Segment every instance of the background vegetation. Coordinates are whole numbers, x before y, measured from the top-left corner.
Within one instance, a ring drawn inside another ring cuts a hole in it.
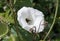
[[[60,41],[60,5],[59,4],[60,4],[60,0],[0,0],[0,41]],[[18,21],[17,21],[17,12],[19,9],[22,8],[23,6],[27,6],[27,7],[33,7],[33,8],[37,9],[43,12],[45,16],[45,20],[49,23],[46,24],[47,26],[45,27],[44,31],[40,33],[39,33],[36,35],[32,33],[27,32],[26,30],[22,29],[22,27],[18,24]],[[47,32],[50,31],[50,33]],[[50,30],[51,30],[51,31]]]

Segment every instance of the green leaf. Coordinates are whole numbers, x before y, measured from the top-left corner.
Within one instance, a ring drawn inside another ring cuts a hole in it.
[[[17,10],[18,10],[24,6],[31,7],[32,5],[32,4],[31,0],[17,0],[14,6],[16,9]]]
[[[5,24],[0,22],[0,38],[4,36],[8,33],[8,26]]]
[[[19,30],[22,41],[32,41],[33,39],[33,35],[25,30],[21,28],[20,29],[19,27],[20,31]]]
[[[15,41],[15,37],[11,34],[8,40],[9,41]]]
[[[3,41],[16,41],[15,36],[13,34],[9,34],[11,35],[9,36],[4,37]]]
[[[31,4],[33,1],[34,0],[30,0]]]
[[[12,16],[13,16],[12,13],[10,13],[10,10],[7,10],[5,13],[0,13],[0,17],[4,22],[6,22],[6,23],[14,23],[14,20]],[[10,13],[10,14],[9,13]],[[7,21],[8,20],[8,21]]]

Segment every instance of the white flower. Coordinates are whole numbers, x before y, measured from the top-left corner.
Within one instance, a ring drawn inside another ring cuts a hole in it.
[[[24,29],[30,32],[31,32],[31,28],[33,31],[33,32],[38,33],[43,31],[44,27],[44,16],[42,12],[36,9],[29,7],[22,7],[17,13],[17,19],[19,23],[22,27]]]

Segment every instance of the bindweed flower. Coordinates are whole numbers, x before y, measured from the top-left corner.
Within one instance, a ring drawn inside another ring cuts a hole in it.
[[[17,19],[19,23],[22,27],[24,29],[28,31],[29,32],[33,31],[34,33],[38,33],[43,31],[44,29],[44,16],[42,12],[36,9],[29,7],[22,7],[17,13]]]

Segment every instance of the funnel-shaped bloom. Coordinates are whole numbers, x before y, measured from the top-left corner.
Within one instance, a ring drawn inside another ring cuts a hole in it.
[[[31,32],[31,28],[33,31],[33,32],[38,33],[42,31],[43,31],[44,27],[44,16],[42,12],[36,9],[29,7],[22,7],[17,13],[17,19],[19,23],[22,27],[24,29],[30,32]]]

